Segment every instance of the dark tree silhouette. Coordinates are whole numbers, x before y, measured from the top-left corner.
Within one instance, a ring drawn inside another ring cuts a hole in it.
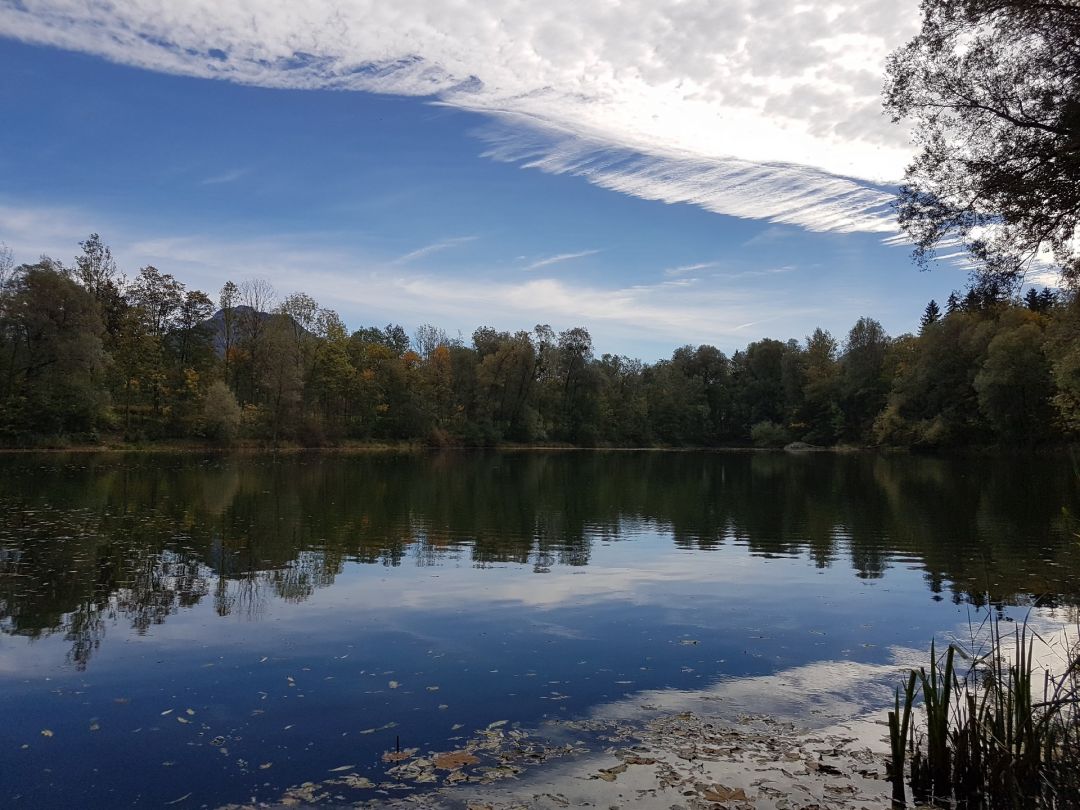
[[[895,120],[911,121],[918,153],[908,168],[897,205],[900,225],[916,244],[915,257],[924,267],[936,248],[961,242],[978,262],[977,274],[988,274],[1013,290],[1037,256],[1051,254],[1067,284],[1080,283],[1080,249],[1076,240],[1080,223],[1080,4],[1075,0],[1036,3],[1029,0],[922,0],[922,31],[889,58],[884,98],[885,107]]]

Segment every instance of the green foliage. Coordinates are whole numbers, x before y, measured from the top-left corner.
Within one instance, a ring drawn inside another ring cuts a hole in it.
[[[1080,161],[1076,160],[1080,129],[1080,6],[1075,1],[1038,3],[1009,0],[924,0],[921,32],[889,58],[884,104],[895,120],[906,119],[913,124],[918,152],[907,170],[898,205],[900,225],[917,245],[916,255],[924,261],[936,247],[962,242],[980,265],[980,270],[1009,288],[1021,280],[1028,263],[1043,250],[1052,253],[1066,281],[1080,282],[1080,253],[1076,236],[1080,223]]]
[[[880,323],[867,317],[859,319],[849,332],[840,366],[839,390],[840,394],[840,406],[845,418],[844,437],[855,442],[868,434],[875,418],[885,404],[891,382],[885,371],[885,362],[891,342]]]
[[[0,431],[8,441],[19,441],[26,437],[92,433],[101,420],[108,398],[103,386],[106,359],[102,343],[103,328],[99,309],[94,300],[64,269],[44,259],[39,264],[17,268],[4,286],[0,302]]]
[[[762,421],[753,425],[751,429],[751,440],[755,446],[769,448],[781,447],[788,443],[789,439],[788,433],[782,426],[770,421]]]
[[[0,388],[4,437],[9,443],[106,429],[132,440],[207,436],[207,418],[224,409],[230,414],[225,435],[314,446],[351,439],[487,446],[508,442],[625,446],[783,445],[790,441],[942,447],[969,444],[1022,445],[1067,440],[1080,431],[1080,303],[1042,291],[1018,301],[1002,300],[1000,287],[989,284],[950,297],[946,315],[929,305],[919,334],[890,338],[876,320],[863,317],[852,327],[843,345],[819,328],[803,342],[761,339],[729,357],[711,345],[683,346],[653,365],[612,353],[596,358],[590,333],[581,326],[557,332],[545,324],[512,333],[479,327],[467,344],[433,325],[420,326],[412,343],[403,326],[364,327],[350,333],[340,317],[301,291],[278,297],[266,281],[225,282],[216,314],[210,297],[152,266],[143,268],[127,283],[98,236],[89,238],[72,272],[53,262],[13,269],[9,254],[0,251]],[[239,405],[239,423],[222,401],[221,380]]]
[[[929,669],[912,670],[902,696],[897,688],[895,708],[888,716],[892,754],[889,766],[894,808],[905,806],[904,761],[910,758],[909,782],[916,804],[973,808],[1037,808],[1074,807],[1080,799],[1080,653],[1073,642],[1059,651],[1057,672],[1037,664],[1033,652],[1036,641],[1053,647],[1026,626],[1014,629],[1011,646],[1002,639],[999,621],[990,620],[988,649],[974,649],[960,654],[972,663],[966,673],[958,674],[955,664],[958,648],[950,644],[942,667],[932,643]],[[922,694],[921,722],[911,723],[917,695]]]
[[[211,384],[207,391],[202,408],[202,426],[203,434],[212,441],[223,444],[229,444],[238,436],[241,420],[241,409],[232,392],[223,381],[218,380]]]
[[[1048,362],[1043,351],[1044,334],[1040,323],[1026,322],[1015,327],[1002,329],[989,341],[985,359],[973,383],[982,413],[1000,437],[1010,442],[1035,441],[1044,437],[1050,426],[1050,397],[1053,389]]]

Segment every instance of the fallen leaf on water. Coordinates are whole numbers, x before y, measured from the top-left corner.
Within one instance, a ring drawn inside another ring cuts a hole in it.
[[[53,737],[54,735],[53,731],[49,729],[44,729],[41,731],[41,735],[45,737]]]
[[[487,726],[488,730],[499,728],[505,725],[509,721],[505,720],[501,720],[492,723]]]
[[[391,680],[388,685],[390,689],[395,689],[399,688],[400,684],[395,680]]]
[[[191,709],[189,708],[185,710],[187,715],[191,716],[195,716],[195,712]]]
[[[718,784],[706,788],[701,796],[708,801],[722,802],[733,801],[747,801],[747,796],[742,788],[731,788]]]
[[[160,713],[160,716],[166,716],[172,713],[173,709],[170,708]]]
[[[466,766],[478,764],[480,759],[465,751],[456,751],[452,752],[438,754],[433,757],[432,761],[436,768],[450,771],[457,770]]]
[[[349,764],[330,769],[328,772],[333,773],[346,771],[354,769],[356,766],[353,764]]]
[[[184,717],[178,717],[176,718],[178,722],[184,724],[188,724],[190,721]]]
[[[376,785],[365,777],[361,777],[355,774],[349,774],[341,778],[330,782],[327,784],[341,784],[354,789],[374,789]]]
[[[426,687],[426,690],[430,692],[434,692],[439,691],[440,687],[436,685],[434,686],[430,686]]]
[[[608,768],[600,770],[598,774],[599,778],[605,781],[611,782],[615,781],[616,777],[627,770],[627,765],[625,762],[618,765]]]
[[[97,723],[92,723],[89,727],[90,732],[91,731],[96,731],[100,730],[100,725]]]
[[[399,751],[387,751],[382,756],[382,761],[387,762],[401,762],[414,756],[418,750],[417,748],[411,748],[409,749],[403,749]]]
[[[268,762],[260,764],[259,768],[264,770],[269,768],[272,767],[272,763]]]
[[[367,729],[361,730],[359,733],[363,735],[375,733],[377,729],[373,728],[369,728]]]

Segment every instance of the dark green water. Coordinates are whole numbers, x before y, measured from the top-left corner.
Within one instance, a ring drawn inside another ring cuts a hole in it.
[[[535,730],[553,718],[576,718],[649,689],[698,690],[719,682],[765,676],[823,662],[889,663],[891,648],[925,648],[931,639],[991,610],[1014,614],[1037,601],[1043,611],[1065,616],[1080,603],[1080,479],[1070,458],[950,460],[852,455],[577,452],[342,456],[13,456],[0,459],[0,803],[16,807],[156,806],[183,796],[182,808],[273,798],[346,762],[377,782],[385,768],[378,757],[397,740],[423,750],[450,750],[459,736],[501,719]]]

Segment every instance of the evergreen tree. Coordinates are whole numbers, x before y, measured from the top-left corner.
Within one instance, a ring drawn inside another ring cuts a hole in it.
[[[932,324],[937,322],[940,318],[941,314],[939,304],[932,298],[927,305],[920,320],[920,333]]]

